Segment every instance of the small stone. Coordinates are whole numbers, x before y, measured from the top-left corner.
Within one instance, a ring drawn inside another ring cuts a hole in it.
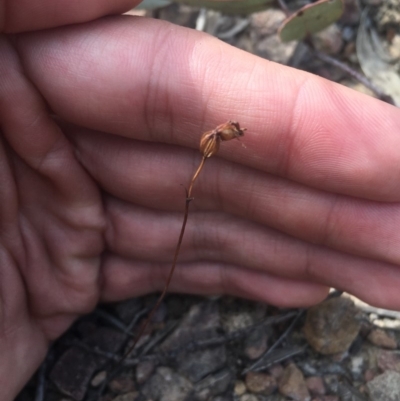
[[[398,351],[393,351],[379,350],[377,356],[377,364],[380,370],[384,372],[388,370],[394,371],[400,373],[400,352]]]
[[[397,344],[396,340],[388,335],[387,332],[381,329],[373,329],[369,334],[367,338],[373,344],[379,347],[390,349],[395,349],[397,348]]]
[[[364,381],[367,382],[368,382],[372,380],[377,376],[377,372],[372,369],[366,369],[364,373]]]
[[[284,12],[278,9],[271,8],[267,10],[251,14],[250,17],[250,24],[253,29],[253,31],[258,37],[263,36],[268,36],[276,34],[283,21],[285,20],[286,16]]]
[[[233,372],[228,369],[224,369],[214,374],[208,376],[194,385],[194,395],[196,400],[201,401],[207,401],[218,395],[225,393],[231,385],[234,379]]]
[[[244,352],[245,356],[251,360],[258,359],[267,349],[267,341],[268,337],[266,333],[264,328],[260,327],[253,330],[245,340],[244,348]]]
[[[316,49],[325,53],[333,55],[338,54],[341,50],[343,46],[342,32],[337,25],[333,24],[325,29],[313,35],[313,43]]]
[[[353,376],[356,380],[361,378],[364,368],[364,357],[360,355],[359,355],[352,357],[350,361],[350,366],[351,372]]]
[[[393,59],[400,59],[400,34],[396,34],[393,38],[390,44],[389,49],[390,54]]]
[[[308,310],[304,327],[304,333],[307,340],[312,347],[318,352],[322,354],[329,355],[341,353],[347,351],[359,333],[360,327],[360,321],[356,318],[358,311],[354,304],[350,299],[342,297],[337,297],[326,300]]]
[[[105,379],[107,375],[107,372],[105,371],[100,371],[92,378],[91,382],[91,386],[96,387],[98,387]]]
[[[235,382],[234,389],[234,393],[236,396],[240,396],[244,394],[246,391],[246,386],[244,382],[240,380],[239,380]]]
[[[338,376],[334,374],[328,374],[323,377],[324,382],[328,392],[336,394],[338,391],[339,387],[339,383]]]
[[[168,367],[159,367],[154,375],[143,385],[142,390],[143,394],[149,399],[163,401],[184,401],[192,390],[193,386],[190,381],[170,368]]]
[[[195,383],[202,379],[209,374],[222,368],[226,364],[227,354],[225,345],[212,348],[188,353],[186,352],[181,352],[177,358],[178,368],[177,370],[190,380]]]
[[[139,393],[135,391],[134,392],[130,392],[122,395],[119,395],[112,400],[113,401],[133,401],[137,399],[139,395]]]
[[[71,397],[75,400],[79,401],[83,400],[91,378],[95,372],[99,367],[99,358],[96,356],[88,353],[77,347],[71,347],[58,359],[51,371],[49,376],[60,392]],[[70,368],[74,366],[74,370]]]
[[[207,301],[193,305],[185,315],[177,329],[160,345],[160,351],[167,352],[176,349],[181,349],[189,343],[200,340],[204,341],[209,338],[216,337],[221,326],[219,311],[216,303],[211,301]]]
[[[371,401],[400,401],[400,374],[396,372],[392,371],[388,371],[374,378],[374,379],[367,383],[368,390]]]
[[[268,373],[272,376],[277,380],[278,380],[282,377],[284,370],[283,366],[280,364],[275,364],[268,368]]]
[[[294,363],[290,363],[285,369],[283,374],[279,383],[279,390],[281,394],[291,398],[296,401],[308,401],[311,399],[304,377],[302,373],[297,367]]]
[[[109,389],[113,391],[115,393],[124,393],[133,392],[135,389],[135,384],[132,378],[128,376],[129,377],[118,377],[112,380],[108,385]]]
[[[143,384],[150,376],[153,372],[156,366],[154,362],[150,360],[145,361],[139,362],[136,368],[136,379],[138,383],[139,384]]]
[[[275,378],[271,376],[264,373],[256,372],[250,372],[246,374],[245,380],[246,386],[249,391],[253,393],[258,393],[264,395],[269,395],[273,393],[277,388],[277,383]]]
[[[325,395],[326,391],[324,383],[322,378],[318,376],[312,376],[307,378],[306,379],[306,384],[309,391],[312,396],[323,395]]]
[[[359,388],[358,387],[358,391],[360,392],[360,394],[366,395],[368,393],[368,389],[365,384],[361,384]]]
[[[246,328],[254,324],[254,320],[250,312],[244,311],[239,311],[236,313],[230,313],[224,316],[222,321],[223,329],[228,333],[232,333]]]

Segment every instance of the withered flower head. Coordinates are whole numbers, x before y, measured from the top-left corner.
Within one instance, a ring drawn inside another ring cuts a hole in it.
[[[202,136],[200,142],[200,151],[204,157],[208,158],[214,155],[218,152],[219,148],[220,141],[227,141],[233,139],[238,138],[244,135],[246,128],[241,128],[238,122],[233,121],[229,121],[216,127],[214,130],[205,132]]]
[[[244,136],[244,132],[246,131],[246,128],[240,128],[240,126],[238,122],[234,121],[227,121],[229,122],[219,125],[216,129],[221,139],[221,140],[225,141],[233,139],[237,139],[242,136]]]

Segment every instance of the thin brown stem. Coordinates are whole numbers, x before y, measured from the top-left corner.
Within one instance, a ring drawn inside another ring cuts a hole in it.
[[[202,159],[190,182],[185,202],[184,216],[180,233],[171,268],[164,288],[155,305],[144,323],[141,327],[134,342],[124,354],[121,359],[117,362],[107,380],[103,384],[101,391],[105,388],[106,384],[115,375],[122,364],[138,343],[145,331],[165,296],[168,290],[177,262],[187,222],[189,210],[189,203],[193,200],[192,195],[193,187],[195,182],[203,168],[206,160],[218,152],[220,141],[226,141],[240,137],[244,135],[245,128],[240,128],[239,122],[229,121],[220,125],[213,130],[203,134],[200,143],[200,151],[202,154]]]
[[[183,238],[187,222],[189,210],[189,205],[192,200],[192,192],[195,180],[197,179],[208,157],[203,156],[201,161],[190,182],[189,187],[187,191],[187,196],[185,201],[185,205],[184,216],[178,241],[170,271],[168,275],[166,283],[163,290],[156,303],[149,314],[145,322],[142,326],[133,343],[125,353],[123,357],[119,360],[114,369],[116,370],[120,367],[123,362],[136,346],[138,342],[141,338],[158,308],[163,300],[166,294],[170,284],[177,262]]]

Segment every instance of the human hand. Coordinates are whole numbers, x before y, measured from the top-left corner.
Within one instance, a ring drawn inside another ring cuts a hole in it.
[[[77,316],[92,309],[98,300],[113,301],[162,289],[168,272],[181,224],[185,193],[180,184],[187,185],[199,160],[198,144],[201,133],[229,119],[235,119],[248,129],[243,142],[222,144],[218,157],[209,160],[196,185],[181,255],[170,290],[205,294],[224,293],[257,299],[283,306],[306,306],[322,300],[331,286],[350,292],[366,301],[382,307],[399,308],[400,221],[400,113],[398,109],[319,78],[260,59],[230,47],[206,35],[161,22],[129,17],[114,17],[79,25],[2,37],[0,52],[0,115],[2,131],[1,166],[1,232],[0,296],[2,308],[0,340],[0,385],[8,390],[5,400],[11,399],[44,357],[48,342],[60,335]],[[46,18],[37,18],[27,6],[25,20],[16,10],[4,30],[23,31],[89,20],[111,12],[95,2],[79,13],[64,6],[62,15],[45,7],[46,0],[42,0]],[[119,11],[134,5],[121,2]]]

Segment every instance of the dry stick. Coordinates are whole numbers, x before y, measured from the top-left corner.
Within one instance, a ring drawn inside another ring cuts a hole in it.
[[[321,60],[335,67],[340,69],[361,83],[372,91],[377,95],[379,99],[385,102],[390,104],[395,105],[393,98],[385,93],[379,88],[369,79],[364,75],[355,70],[348,65],[330,56],[313,48],[311,50],[314,55]]]
[[[193,200],[192,195],[193,186],[201,171],[207,159],[218,152],[220,142],[238,138],[244,135],[245,128],[240,128],[239,122],[229,121],[228,122],[217,126],[214,130],[206,132],[202,135],[200,143],[200,151],[202,154],[202,159],[190,182],[186,197],[185,206],[184,217],[180,233],[171,268],[164,288],[155,305],[149,314],[145,322],[142,326],[134,342],[123,356],[117,363],[114,368],[115,373],[127,357],[136,346],[165,296],[169,287],[177,262],[183,238],[188,217],[189,207],[190,202]]]

